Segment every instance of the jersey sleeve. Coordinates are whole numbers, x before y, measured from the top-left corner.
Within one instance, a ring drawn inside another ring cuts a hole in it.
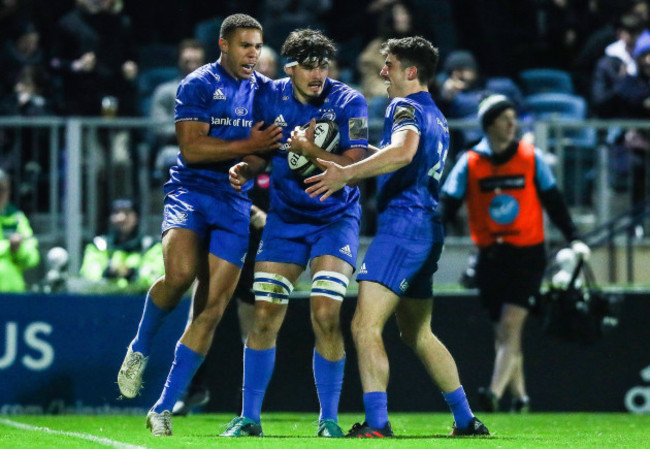
[[[546,162],[542,151],[536,148],[535,151],[535,167],[536,165],[535,179],[538,186],[541,191],[545,191],[555,186],[556,184],[556,180],[549,166]]]
[[[422,119],[420,111],[413,105],[405,101],[401,101],[394,104],[392,112],[392,119],[391,134],[394,134],[395,132],[409,129],[414,131],[420,135],[422,127]]]
[[[175,122],[186,121],[196,121],[208,123],[211,122],[208,105],[211,98],[208,90],[208,86],[198,77],[191,77],[183,80],[179,86],[176,94],[174,114]]]
[[[368,145],[368,112],[367,103],[364,97],[359,94],[352,99],[345,107],[346,113],[342,120],[338,122],[341,134],[341,147],[344,151],[353,148],[366,148]]]

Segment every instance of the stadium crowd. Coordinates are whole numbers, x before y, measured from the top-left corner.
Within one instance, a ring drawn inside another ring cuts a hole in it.
[[[4,101],[22,84],[25,90],[17,104],[3,106],[3,114],[101,115],[103,97],[116,97],[119,116],[144,114],[142,86],[153,68],[176,69],[177,45],[185,39],[195,38],[205,45],[207,62],[217,58],[216,33],[224,17],[237,11],[257,16],[265,29],[265,43],[276,51],[291,30],[306,27],[321,29],[334,39],[340,50],[338,58],[342,80],[356,86],[368,97],[385,96],[376,86],[376,52],[372,51],[381,39],[414,34],[423,36],[438,45],[442,63],[436,91],[445,101],[450,99],[451,83],[443,83],[455,68],[475,69],[475,80],[463,80],[467,86],[452,85],[455,91],[491,86],[484,81],[494,78],[509,78],[522,89],[519,76],[523,69],[546,67],[569,72],[575,84],[575,93],[587,98],[592,114],[600,114],[597,101],[592,101],[591,78],[599,58],[606,55],[624,60],[628,75],[635,75],[633,49],[640,30],[648,28],[649,1],[645,0],[588,0],[570,2],[559,0],[446,1],[442,0],[355,0],[233,1],[215,2],[159,0],[62,0],[54,3],[43,0],[9,0],[0,5],[0,39],[3,70],[0,91]],[[606,47],[621,39],[626,43],[610,49]],[[178,71],[169,70],[169,80],[179,75]],[[465,50],[464,58],[458,57],[457,50]]]

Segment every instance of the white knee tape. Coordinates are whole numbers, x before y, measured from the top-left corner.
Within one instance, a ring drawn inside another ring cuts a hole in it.
[[[254,291],[256,301],[265,301],[278,304],[287,304],[289,301],[289,297],[293,289],[293,285],[288,279],[281,275],[272,273],[258,272],[254,273],[253,293]]]
[[[321,270],[315,273],[312,282],[311,296],[323,296],[337,300],[342,301],[346,293],[350,278],[338,272]]]

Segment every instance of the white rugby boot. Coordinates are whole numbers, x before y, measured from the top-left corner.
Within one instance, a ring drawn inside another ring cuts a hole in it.
[[[117,381],[119,389],[122,395],[127,398],[134,398],[139,392],[142,387],[142,378],[149,358],[144,356],[141,352],[132,352],[131,346],[129,346],[124,360],[118,374]]]
[[[172,416],[170,411],[166,410],[162,411],[161,413],[157,413],[152,410],[148,412],[146,419],[146,424],[147,428],[151,430],[153,436],[172,436],[172,422],[171,420]]]

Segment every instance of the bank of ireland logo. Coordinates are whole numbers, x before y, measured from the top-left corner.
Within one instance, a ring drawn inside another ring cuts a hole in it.
[[[489,215],[495,222],[502,225],[506,225],[511,223],[515,220],[519,213],[519,205],[517,200],[512,195],[506,194],[499,194],[491,202],[489,208]]]
[[[635,386],[628,390],[625,396],[625,406],[628,411],[634,413],[650,413],[650,385],[644,386]],[[640,374],[643,381],[650,384],[650,365],[641,370]]]
[[[242,106],[235,108],[235,114],[239,116],[243,116],[247,114],[248,112],[248,110],[244,107],[240,107]]]

